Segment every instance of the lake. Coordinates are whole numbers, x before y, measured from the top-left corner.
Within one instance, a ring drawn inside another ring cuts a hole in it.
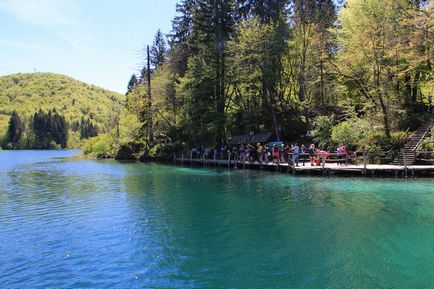
[[[82,160],[70,157],[80,151],[0,151],[0,288],[326,288],[434,288],[434,179],[394,179],[301,177],[262,171],[195,168],[148,163]]]

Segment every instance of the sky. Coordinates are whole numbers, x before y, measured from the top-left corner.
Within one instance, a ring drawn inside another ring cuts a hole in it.
[[[146,44],[151,45],[156,31],[160,28],[165,35],[171,31],[171,21],[175,15],[176,0],[19,0],[0,0],[0,75],[5,75],[22,72],[50,72],[64,74],[75,78],[79,80],[121,93],[125,93],[127,84],[132,74],[138,72],[144,62]]]

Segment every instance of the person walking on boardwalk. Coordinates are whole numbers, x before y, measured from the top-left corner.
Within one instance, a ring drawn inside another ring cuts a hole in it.
[[[315,157],[315,145],[313,144],[311,144],[308,150],[309,157],[310,161],[310,165],[313,166],[315,165],[315,161],[314,163]]]
[[[343,158],[343,148],[342,144],[338,144],[340,145],[337,148],[337,156],[338,160],[337,164],[338,166],[342,163],[340,163]]]
[[[258,158],[260,163],[262,164],[264,161],[264,149],[262,145],[260,144],[262,143],[258,143],[257,146]]]
[[[295,143],[293,150],[293,164],[298,167],[300,151],[300,149],[297,143]]]

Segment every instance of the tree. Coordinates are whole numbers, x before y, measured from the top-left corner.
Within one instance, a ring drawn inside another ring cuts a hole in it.
[[[432,73],[434,64],[434,57],[431,55],[434,48],[434,1],[414,1],[410,0],[400,3],[401,16],[399,21],[400,31],[399,35],[400,41],[396,43],[395,49],[398,53],[396,61],[399,62],[395,77],[397,81],[396,87],[398,94],[401,95],[402,101],[405,105],[410,107],[418,102],[423,102],[424,98],[423,92],[425,92],[425,101],[427,95],[434,93],[434,77]]]
[[[176,9],[177,15],[172,22],[171,48],[173,49],[174,46],[182,45],[188,42],[191,36],[193,28],[193,15],[195,8],[196,0],[182,0],[181,3],[176,3]]]
[[[138,80],[135,74],[132,74],[131,78],[130,78],[127,88],[126,96],[127,95],[135,88],[138,83]]]
[[[294,0],[292,5],[291,16],[292,48],[296,54],[298,70],[298,97],[300,102],[309,102],[314,105],[318,102],[321,106],[325,106],[325,93],[326,81],[325,77],[326,73],[326,64],[332,56],[334,45],[329,30],[333,25],[336,19],[335,7],[332,0],[322,0],[318,1],[312,0]]]
[[[163,34],[159,28],[154,38],[153,44],[150,51],[151,57],[151,63],[152,65],[155,69],[165,63],[167,56],[167,47],[165,38]]]
[[[11,116],[9,121],[6,138],[5,142],[6,144],[10,144],[14,147],[16,147],[21,139],[22,135],[25,131],[25,127],[24,123],[20,118],[17,112],[15,111],[14,111]]]
[[[182,77],[185,73],[187,69],[187,65],[188,59],[191,54],[190,42],[193,29],[193,14],[195,9],[196,1],[194,0],[182,0],[181,3],[176,3],[176,10],[177,14],[172,22],[172,30],[169,39],[170,48],[169,59],[172,71],[176,74]]]
[[[53,142],[58,145],[62,148],[66,148],[68,139],[68,124],[64,116],[60,115],[55,109],[51,110],[46,113],[40,110],[34,114],[30,121],[30,125],[34,138],[33,148],[47,149],[52,147]]]
[[[82,117],[80,124],[80,139],[86,139],[94,137],[98,135],[98,129],[96,125],[94,125],[90,119],[91,118],[84,119],[84,117]]]
[[[247,131],[251,130],[258,131],[260,126],[263,125],[268,128],[272,129],[278,139],[280,135],[278,116],[278,101],[285,92],[280,85],[283,81],[282,66],[282,58],[286,51],[285,35],[279,28],[279,23],[262,24],[259,18],[253,18],[240,24],[237,31],[237,37],[231,42],[229,47],[232,63],[231,67],[235,98],[234,106],[241,108],[237,121],[244,126]]]
[[[291,1],[287,0],[237,0],[237,10],[240,17],[244,19],[249,19],[258,17],[262,23],[269,23],[272,21],[276,22],[282,15],[286,14],[286,10],[288,6]]]
[[[355,90],[376,110],[380,110],[385,135],[390,138],[390,120],[389,103],[397,98],[393,80],[393,75],[396,70],[396,62],[397,56],[394,48],[399,38],[399,26],[397,21],[401,18],[401,6],[404,1],[384,0],[348,0],[346,4],[341,10],[339,16],[340,28],[336,31],[340,48],[338,59],[338,63],[335,67],[336,71],[348,88]]]
[[[179,92],[186,101],[186,105],[203,103],[203,107],[210,106],[210,110],[204,112],[208,115],[202,117],[211,121],[209,122],[200,123],[205,127],[198,130],[203,131],[213,131],[213,134],[209,133],[215,143],[221,143],[225,141],[225,107],[227,82],[226,79],[226,44],[231,35],[233,27],[234,4],[234,0],[196,0],[193,9],[188,10],[191,15],[191,32],[188,37],[186,44],[189,50],[188,68],[184,76],[185,80],[179,87]],[[186,106],[186,112],[190,113],[194,111]],[[200,71],[204,72],[204,76],[197,73]]]

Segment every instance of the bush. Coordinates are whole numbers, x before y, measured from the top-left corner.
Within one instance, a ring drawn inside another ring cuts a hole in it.
[[[177,153],[183,150],[184,149],[184,145],[182,143],[178,142],[173,142],[175,143],[165,144],[158,144],[151,148],[149,152],[149,156],[152,158],[157,159],[163,159],[168,160],[173,159],[173,153]]]
[[[51,140],[49,145],[49,149],[56,150],[57,150],[61,149],[61,145],[57,144],[54,140]]]
[[[421,149],[426,150],[433,151],[434,149],[434,140],[433,129],[431,129],[431,133],[430,136],[423,140],[420,147]]]
[[[368,146],[372,137],[375,132],[370,124],[366,119],[359,119],[350,120],[342,122],[334,127],[332,131],[332,139],[335,144],[341,143],[353,149],[360,148]]]
[[[316,143],[321,147],[327,147],[331,145],[332,145],[332,139],[333,121],[331,117],[327,116],[318,116],[313,120],[312,124],[312,128],[310,133],[313,140]]]
[[[145,148],[145,143],[141,141],[132,141],[130,142],[121,144],[117,152],[116,153],[115,159],[120,160],[129,160],[138,159],[140,155],[144,154]]]
[[[421,126],[425,121],[426,119],[431,117],[432,116],[428,113],[424,112],[415,112],[411,113],[406,113],[401,116],[398,121],[399,130],[400,129],[406,131],[409,127],[411,131],[415,130]]]
[[[98,158],[113,158],[117,152],[115,139],[111,135],[107,134],[101,134],[97,136],[89,139],[84,142],[83,147],[83,153],[88,156]]]

